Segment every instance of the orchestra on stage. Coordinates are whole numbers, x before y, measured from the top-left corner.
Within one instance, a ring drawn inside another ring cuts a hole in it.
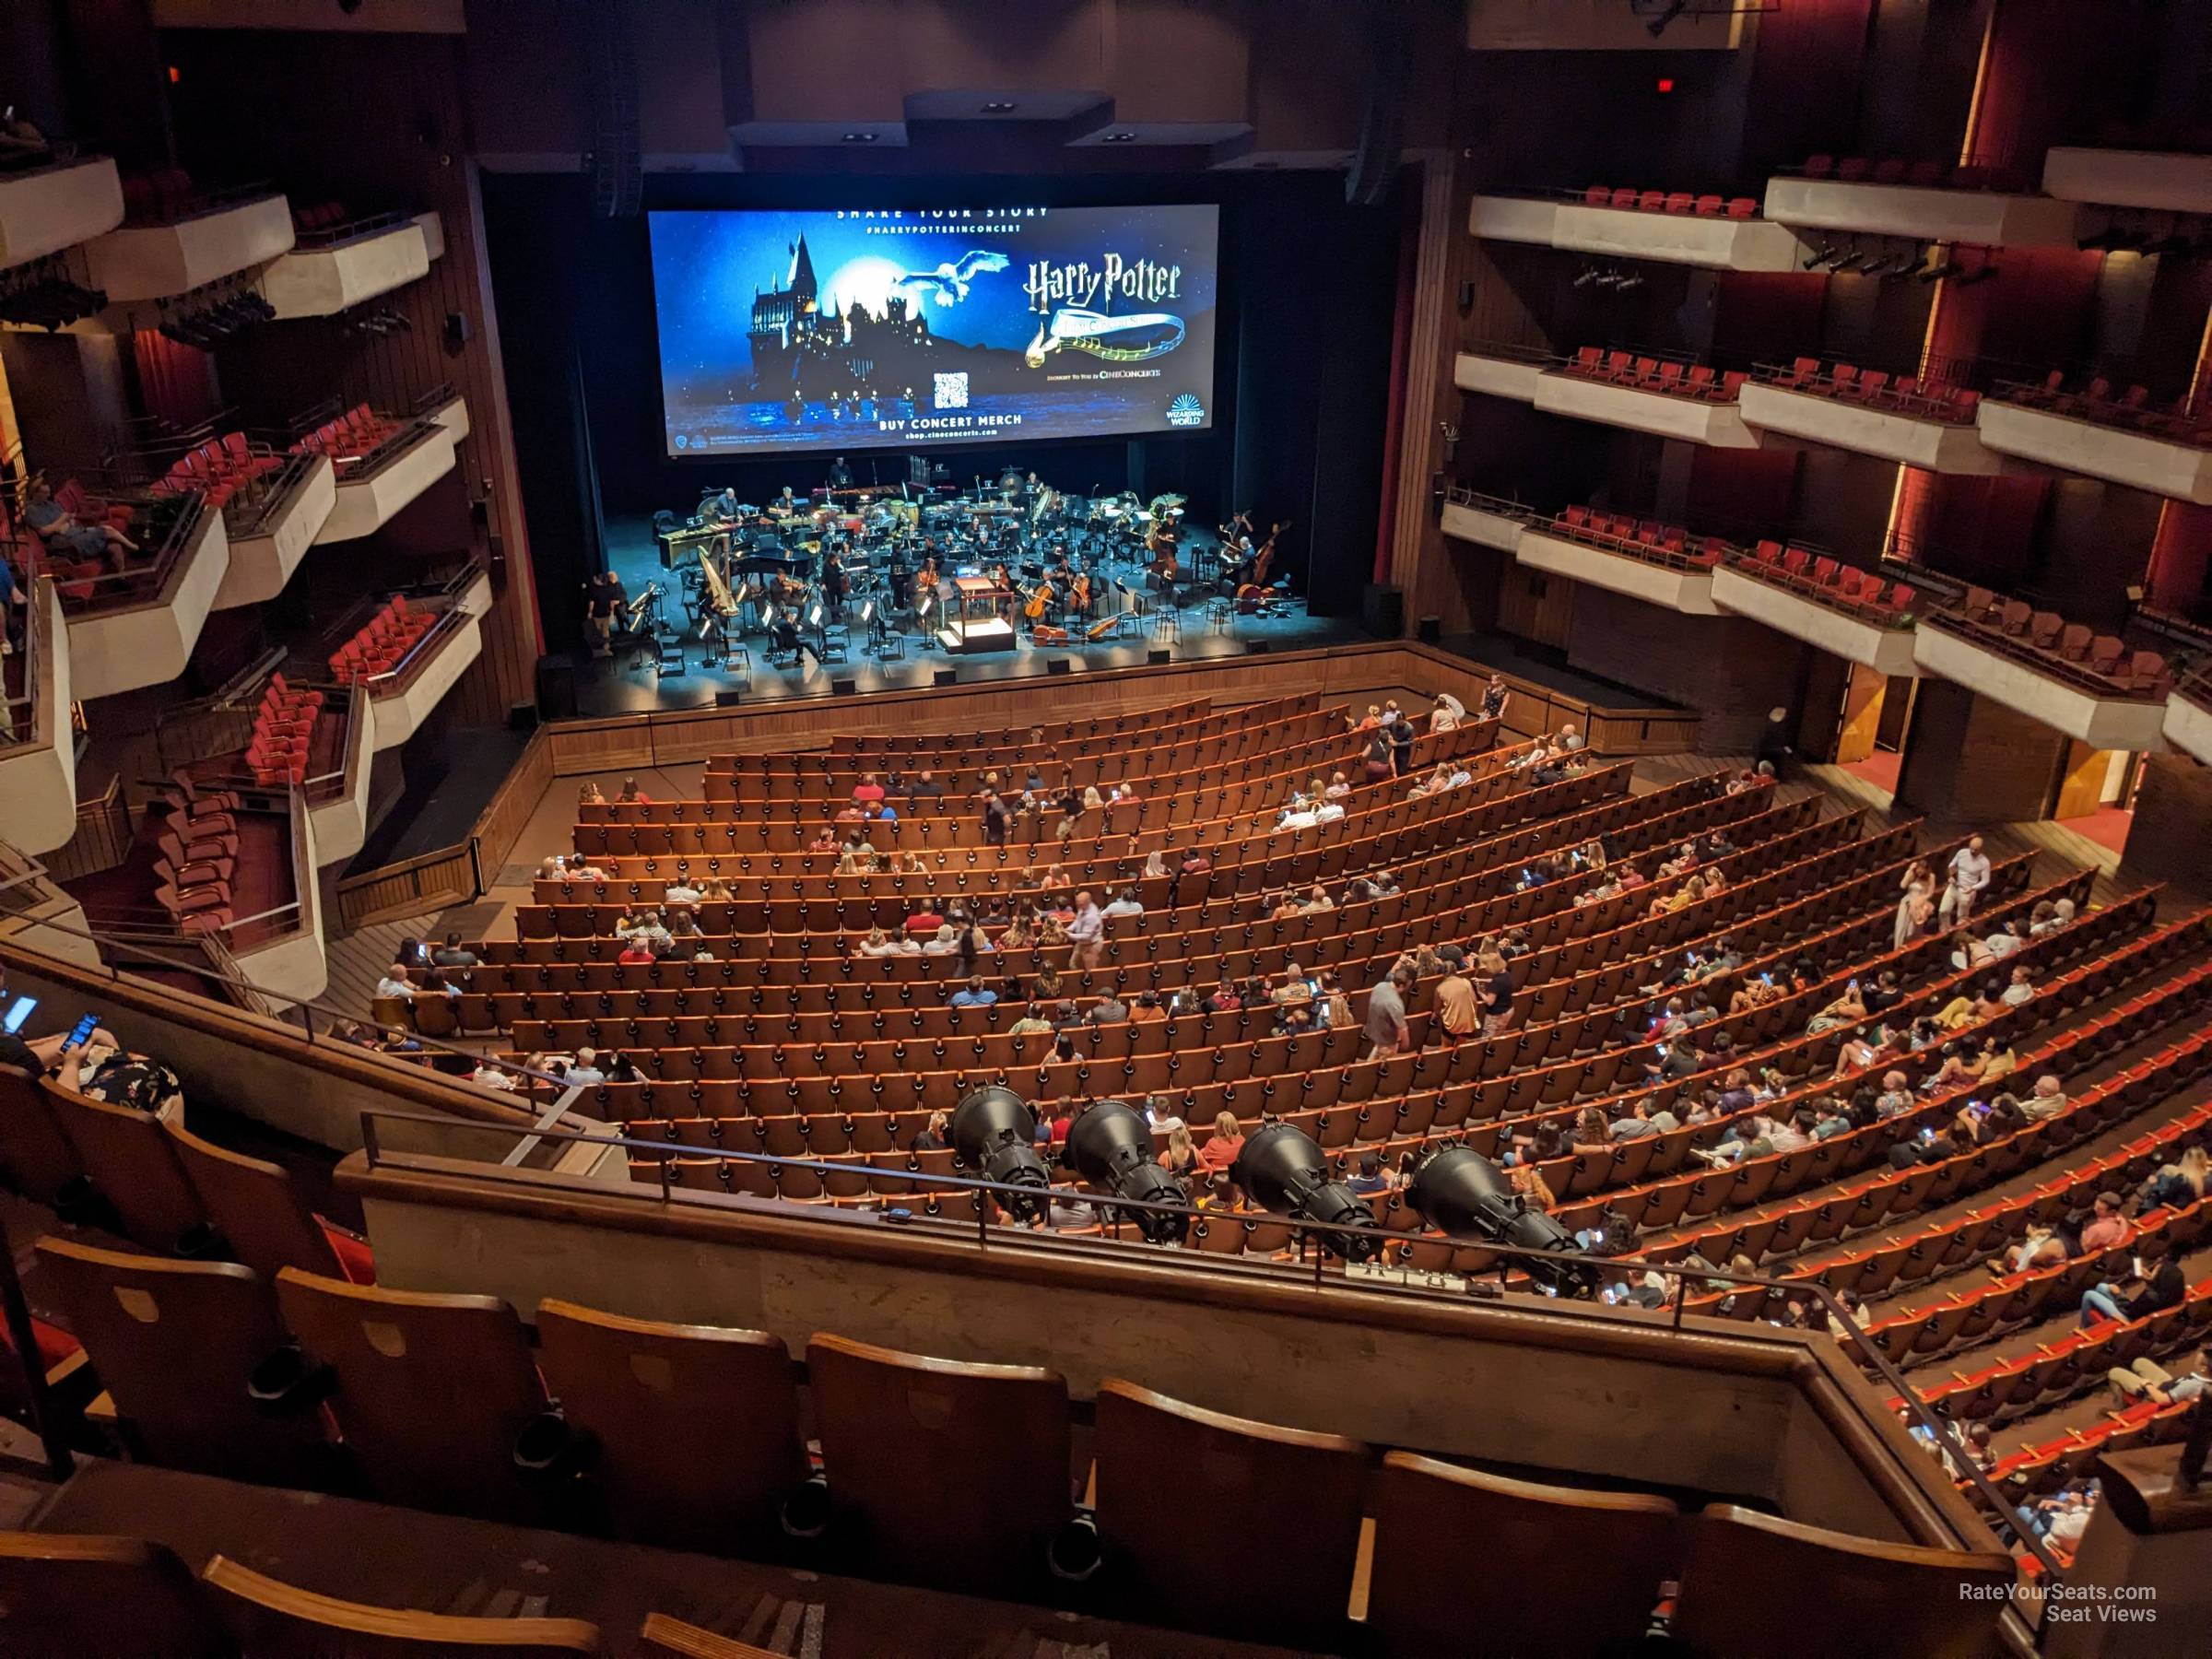
[[[1210,601],[1224,617],[1286,615],[1291,595],[1277,557],[1287,521],[1256,536],[1250,512],[1239,512],[1211,534],[1187,523],[1188,500],[1180,494],[1074,496],[1014,468],[960,489],[919,456],[903,483],[858,485],[841,456],[819,486],[801,494],[789,486],[764,505],[744,502],[729,488],[708,490],[688,519],[664,510],[653,519],[662,578],[630,596],[618,576],[605,572],[585,585],[586,633],[595,655],[652,647],[664,671],[695,641],[712,664],[747,664],[756,644],[771,665],[842,662],[854,648],[880,657],[903,655],[909,639],[952,655],[1098,643],[1138,630],[1147,618]]]

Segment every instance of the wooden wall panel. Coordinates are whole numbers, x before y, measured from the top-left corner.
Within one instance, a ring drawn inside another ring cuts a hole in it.
[[[1571,640],[1576,582],[1557,575],[1515,566],[1501,571],[1497,589],[1497,619],[1499,628],[1541,645],[1564,649]]]

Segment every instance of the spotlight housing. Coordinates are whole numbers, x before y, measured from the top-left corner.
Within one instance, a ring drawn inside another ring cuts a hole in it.
[[[1035,1222],[1046,1217],[1050,1171],[1032,1146],[1037,1124],[1033,1111],[1017,1093],[1002,1086],[990,1086],[969,1094],[956,1108],[949,1126],[958,1160],[985,1180],[1012,1186],[1034,1189],[1034,1194],[994,1194],[996,1203],[1020,1220]]]
[[[1061,1157],[1063,1165],[1077,1171],[1090,1186],[1131,1200],[1190,1206],[1189,1192],[1162,1168],[1154,1156],[1150,1130],[1142,1115],[1123,1101],[1109,1100],[1094,1103],[1073,1122]],[[1187,1213],[1147,1210],[1109,1211],[1114,1218],[1132,1221],[1150,1242],[1181,1242],[1187,1233],[1190,1220]]]
[[[1231,1178],[1246,1195],[1273,1214],[1335,1226],[1376,1227],[1376,1219],[1367,1205],[1345,1184],[1330,1180],[1324,1154],[1312,1138],[1288,1124],[1265,1125],[1247,1138],[1231,1170]],[[1366,1261],[1379,1253],[1380,1242],[1367,1234],[1322,1234],[1318,1235],[1324,1249],[1353,1262]]]
[[[1446,1148],[1419,1166],[1406,1191],[1406,1200],[1426,1221],[1453,1239],[1479,1241],[1533,1252],[1577,1253],[1577,1241],[1547,1214],[1530,1208],[1498,1165],[1467,1147]],[[1547,1294],[1589,1298],[1596,1293],[1600,1275],[1590,1263],[1522,1260],[1517,1264]]]

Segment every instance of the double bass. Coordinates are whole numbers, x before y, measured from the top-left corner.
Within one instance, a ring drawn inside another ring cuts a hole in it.
[[[1289,527],[1290,521],[1281,521],[1273,524],[1267,536],[1253,557],[1250,573],[1246,581],[1238,586],[1235,596],[1238,609],[1241,614],[1254,614],[1262,611],[1268,600],[1267,580],[1277,540],[1282,533]]]

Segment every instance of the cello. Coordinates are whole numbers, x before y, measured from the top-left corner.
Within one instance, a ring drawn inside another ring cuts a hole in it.
[[[1021,614],[1033,628],[1041,621],[1053,598],[1053,591],[1050,580],[1040,582],[1036,588],[1025,595]]]

